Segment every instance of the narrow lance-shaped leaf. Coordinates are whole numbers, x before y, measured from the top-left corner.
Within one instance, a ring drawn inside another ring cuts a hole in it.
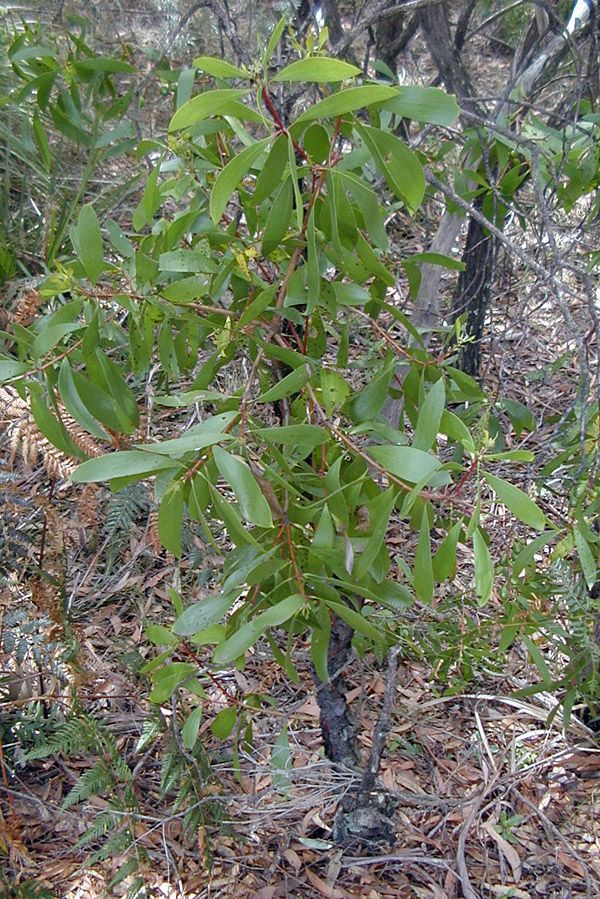
[[[481,606],[485,605],[488,601],[491,595],[494,581],[494,568],[486,542],[478,527],[473,531],[473,541],[476,591],[478,603]]]
[[[304,603],[304,599],[299,594],[294,594],[261,613],[252,620],[244,625],[230,637],[217,647],[214,654],[214,664],[227,664],[240,657],[268,628],[277,626],[287,621],[300,611]]]
[[[492,488],[501,502],[518,518],[526,524],[538,530],[543,530],[546,524],[546,517],[536,503],[519,488],[512,484],[488,473],[484,473],[485,479]]]
[[[193,59],[193,65],[198,69],[214,77],[223,78],[241,78],[246,77],[244,72],[231,64],[225,61],[215,57],[205,56],[200,56]]]
[[[271,137],[266,137],[243,150],[229,162],[219,175],[211,191],[210,206],[211,217],[215,225],[219,222],[224,211],[234,192],[246,174],[271,142]]]
[[[597,564],[589,545],[581,533],[578,527],[575,527],[573,531],[574,539],[582,570],[586,583],[589,589],[593,587],[597,579]]]
[[[431,552],[430,531],[427,508],[425,505],[422,516],[420,534],[414,561],[414,581],[415,593],[420,601],[427,604],[432,601],[434,589],[434,581]]]
[[[181,106],[172,118],[169,127],[169,132],[189,128],[212,115],[227,114],[227,106],[240,99],[246,93],[246,89],[222,89],[203,93],[193,98]]]
[[[430,389],[419,411],[412,447],[428,451],[435,442],[440,427],[440,423],[445,404],[445,385],[442,377]]]
[[[98,278],[104,267],[103,256],[103,242],[97,215],[92,205],[88,203],[82,207],[78,219],[77,228],[72,230],[77,253],[88,277],[93,286],[97,283]]]
[[[269,505],[247,463],[238,457],[225,451],[220,446],[215,446],[213,453],[216,464],[221,474],[232,488],[240,505],[243,517],[248,521],[260,527],[273,527],[272,517]]]
[[[337,82],[360,75],[362,70],[351,64],[341,60],[324,57],[312,57],[296,61],[287,66],[274,76],[271,80],[275,82],[305,82],[314,83]]]
[[[298,117],[292,128],[296,125],[319,118],[334,117],[380,102],[391,99],[397,95],[397,89],[385,86],[373,85],[364,85],[335,93],[311,107]]]
[[[158,517],[158,533],[163,546],[177,558],[181,557],[181,529],[183,518],[183,494],[181,481],[173,481],[168,487],[160,505]]]

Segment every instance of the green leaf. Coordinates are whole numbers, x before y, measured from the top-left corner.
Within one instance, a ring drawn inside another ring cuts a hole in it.
[[[378,85],[364,85],[337,92],[326,98],[308,109],[298,117],[291,127],[320,118],[334,117],[390,99],[397,95],[397,89]]]
[[[588,543],[578,527],[574,527],[573,532],[575,545],[580,562],[582,571],[587,585],[590,590],[594,585],[597,579],[597,564],[593,554]]]
[[[524,635],[523,640],[526,645],[540,676],[545,689],[552,689],[552,677],[546,662],[541,652],[534,642],[529,637]]]
[[[442,463],[432,455],[414,447],[400,446],[387,446],[369,446],[369,454],[387,470],[407,483],[417,483],[432,474],[440,468]]]
[[[273,30],[264,56],[262,62],[263,67],[266,67],[282,35],[287,23],[287,16],[283,15]]]
[[[181,528],[183,520],[183,486],[181,481],[172,481],[169,485],[161,502],[158,515],[158,532],[161,542],[166,549],[179,559],[181,555]]]
[[[526,524],[538,530],[543,530],[546,524],[546,518],[544,514],[534,501],[518,487],[492,475],[486,472],[484,477],[496,494],[499,500],[518,518]]]
[[[134,476],[140,479],[153,475],[162,470],[171,469],[175,470],[180,466],[171,459],[163,459],[156,455],[137,451],[126,451],[122,452],[112,453],[84,462],[69,478],[76,483],[90,483]]]
[[[291,783],[292,758],[288,738],[287,724],[285,724],[275,742],[271,754],[271,778],[273,788],[278,791],[281,795],[286,796],[289,790]]]
[[[94,420],[81,398],[77,390],[69,361],[66,357],[61,364],[59,372],[58,386],[63,403],[67,411],[85,430],[102,441],[110,442],[108,434]]]
[[[476,589],[478,605],[483,606],[489,601],[492,591],[494,580],[494,570],[491,558],[487,544],[478,527],[473,531],[473,541]]]
[[[396,97],[383,103],[381,107],[405,118],[427,123],[450,127],[460,114],[460,109],[453,95],[446,94],[442,89],[431,87],[424,87],[417,85],[407,85],[399,88]]]
[[[152,672],[152,678],[155,685],[149,696],[150,701],[156,703],[162,703],[168,700],[177,686],[197,673],[197,667],[194,663],[172,662]]]
[[[175,621],[172,629],[175,634],[186,637],[191,636],[210,627],[218,622],[229,609],[237,596],[236,592],[224,594],[216,594],[208,597],[188,607]]]
[[[212,188],[210,200],[210,212],[213,223],[217,224],[220,220],[224,211],[234,192],[246,174],[271,142],[272,137],[267,137],[247,147],[231,160],[220,173]]]
[[[19,362],[15,360],[7,359],[0,359],[0,382],[4,382],[27,372],[31,370],[31,366],[25,363]]]
[[[361,634],[373,642],[379,644],[386,639],[385,633],[372,624],[361,614],[343,603],[334,602],[329,600],[325,600],[327,606],[344,621],[352,627],[356,632]]]
[[[299,425],[282,426],[275,428],[257,428],[252,431],[253,435],[259,438],[264,438],[273,443],[291,446],[299,446],[306,447],[310,449],[328,442],[328,434],[326,430],[320,426],[307,424],[297,424]]]
[[[456,566],[456,549],[458,540],[462,527],[462,521],[458,521],[453,526],[440,545],[432,560],[432,567],[434,579],[437,583],[441,583],[450,577]]]
[[[214,655],[214,663],[220,665],[229,663],[240,657],[249,647],[253,645],[268,628],[282,624],[298,613],[304,605],[304,598],[297,594],[290,596],[258,615],[252,620],[241,626],[239,630],[216,648]]]
[[[274,200],[266,220],[263,234],[262,249],[263,256],[267,256],[279,247],[290,226],[293,206],[293,190],[289,176],[281,186]]]
[[[399,488],[393,486],[371,500],[368,506],[372,532],[364,549],[354,564],[353,575],[359,579],[363,578],[369,571],[383,544],[389,520]]]
[[[220,114],[227,115],[230,105],[245,95],[247,91],[243,89],[223,89],[205,92],[193,98],[181,106],[173,116],[169,125],[169,132],[190,128],[210,116]]]
[[[419,539],[415,555],[413,580],[416,594],[418,599],[425,604],[429,604],[433,598],[434,588],[434,580],[431,551],[429,519],[426,504],[423,509]]]
[[[442,266],[447,269],[457,271],[464,271],[466,267],[462,261],[443,254],[431,252],[425,252],[411,255],[406,261],[410,263],[425,263]]]
[[[451,441],[462,444],[468,452],[474,454],[475,449],[472,437],[468,429],[462,420],[456,415],[448,409],[444,409],[441,418],[439,428],[440,432],[447,435]]]
[[[171,646],[176,645],[180,642],[172,633],[169,629],[161,625],[148,625],[145,629],[146,636],[153,644],[161,646]]]
[[[92,205],[88,203],[83,206],[79,214],[77,228],[72,230],[76,236],[75,243],[78,256],[92,285],[96,284],[100,274],[104,269],[102,237],[98,220],[96,213]]]
[[[273,526],[273,522],[269,505],[249,466],[239,457],[229,453],[216,445],[213,451],[214,459],[221,474],[233,490],[239,503],[242,514],[245,519],[259,527],[269,528]]]
[[[200,705],[189,714],[182,728],[181,733],[182,741],[185,748],[189,750],[193,749],[197,741],[199,729],[202,718],[203,709]]]
[[[381,371],[375,375],[368,385],[351,400],[352,408],[352,418],[359,423],[376,419],[384,404],[387,397],[390,384],[394,375],[395,365],[395,359],[390,355]]]
[[[357,130],[372,154],[377,166],[384,177],[390,189],[401,199],[405,201],[410,210],[415,211],[422,202],[425,190],[425,178],[422,166],[417,157],[399,138],[394,135],[366,125],[356,125]]]
[[[237,718],[237,710],[235,706],[231,706],[218,713],[211,725],[211,730],[214,736],[224,741],[231,733],[235,725]]]
[[[191,452],[195,452],[217,443],[232,439],[225,431],[239,414],[233,411],[208,417],[200,423],[191,427],[182,437],[168,440],[153,444],[137,444],[136,448],[151,454],[164,455],[175,457]]]
[[[319,627],[313,627],[311,633],[311,647],[310,645],[311,658],[317,676],[322,683],[329,683],[328,662],[328,654],[331,630],[331,615],[329,610],[322,601],[316,613],[319,623]]]
[[[221,78],[244,78],[248,76],[241,70],[227,62],[215,57],[207,56],[195,57],[192,64],[198,69],[214,77]]]
[[[258,401],[265,403],[271,403],[290,395],[299,392],[302,388],[310,379],[311,375],[309,365],[305,364],[286,376],[273,387],[268,390],[258,398]]]
[[[428,451],[435,444],[440,427],[441,419],[445,404],[446,396],[444,380],[440,378],[430,389],[419,411],[412,446],[417,449]]]
[[[274,76],[271,80],[275,82],[282,82],[330,83],[341,81],[361,75],[361,69],[349,63],[336,59],[324,57],[312,57],[296,61],[287,66]]]
[[[350,387],[346,380],[340,376],[337,372],[329,369],[322,368],[320,377],[321,383],[321,394],[326,413],[331,418],[335,409],[341,407],[347,399],[350,394]]]

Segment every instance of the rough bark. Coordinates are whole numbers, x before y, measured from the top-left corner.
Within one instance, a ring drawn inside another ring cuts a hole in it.
[[[352,650],[351,644],[354,630],[337,616],[333,614],[328,656],[328,671],[330,675],[330,683],[323,683],[314,673],[314,679],[317,690],[317,699],[320,710],[320,723],[326,756],[333,762],[353,766],[361,763],[356,741],[356,726],[345,696],[345,686],[343,676],[343,671],[349,661]]]

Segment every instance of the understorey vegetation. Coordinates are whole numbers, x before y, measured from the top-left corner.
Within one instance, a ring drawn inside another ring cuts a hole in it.
[[[377,780],[393,720],[398,671],[403,659],[428,659],[439,696],[457,694],[517,663],[536,674],[515,687],[514,697],[551,696],[546,721],[596,720],[600,701],[598,573],[598,385],[588,341],[598,338],[594,279],[599,254],[584,247],[576,260],[566,232],[575,218],[582,229],[597,219],[598,116],[584,99],[567,123],[526,106],[519,79],[489,112],[456,69],[446,71],[445,87],[399,83],[388,63],[360,66],[354,54],[332,55],[327,27],[292,28],[284,15],[252,54],[234,38],[232,56],[199,55],[185,68],[160,62],[143,81],[131,50],[104,57],[91,48],[82,19],[53,36],[21,22],[2,46],[4,156],[1,165],[0,279],[21,285],[3,316],[0,404],[15,470],[0,472],[1,583],[7,599],[26,569],[31,600],[48,629],[43,640],[16,603],[2,605],[6,677],[0,683],[0,737],[13,748],[0,757],[6,787],[14,766],[90,753],[97,759],[70,785],[65,809],[100,795],[106,802],[79,840],[91,863],[120,855],[111,890],[124,882],[131,896],[146,895],[149,858],[136,837],[144,819],[135,775],[106,716],[84,710],[78,680],[79,620],[64,558],[64,495],[85,490],[87,521],[101,510],[89,556],[102,559],[104,584],[123,563],[120,551],[143,519],[169,562],[168,613],[143,617],[143,651],[128,666],[149,703],[136,743],[138,757],[161,748],[161,790],[209,866],[213,860],[210,833],[226,828],[227,807],[214,766],[219,742],[241,787],[258,718],[275,716],[270,772],[274,790],[286,798],[293,782],[290,725],[265,689],[237,698],[227,685],[259,658],[272,658],[289,684],[303,683],[317,702],[323,756],[357,775],[331,823],[331,844],[361,849],[393,845],[395,807]],[[481,374],[481,351],[500,255],[535,280],[572,342],[553,368],[530,372],[532,404],[516,399]],[[364,752],[359,717],[348,698],[347,673],[367,659],[382,675],[381,705]],[[569,398],[549,411],[535,409],[535,385],[569,365]],[[452,238],[417,248],[397,235],[416,233],[442,204]],[[16,475],[18,460],[45,467],[48,489],[36,508]],[[421,11],[424,39],[434,58],[443,48],[438,5]],[[42,672],[50,655],[60,659],[61,703],[54,706]],[[157,94],[170,103],[168,114],[150,127],[146,111]],[[0,840],[8,858],[24,839],[16,823]],[[36,689],[17,680],[26,657],[35,662]],[[440,306],[440,277],[455,286],[446,312]],[[144,556],[130,548],[129,564],[143,573]],[[45,895],[26,882],[15,895]],[[582,334],[581,304],[590,318]]]

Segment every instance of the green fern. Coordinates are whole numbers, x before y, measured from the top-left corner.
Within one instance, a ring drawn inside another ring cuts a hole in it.
[[[84,801],[93,795],[97,795],[101,796],[112,790],[116,782],[114,770],[105,760],[100,760],[81,775],[63,802],[62,808],[65,810]]]
[[[102,751],[102,741],[97,722],[83,714],[71,718],[59,727],[55,733],[41,745],[34,748],[25,753],[24,760],[26,762],[61,754],[65,756],[80,755],[86,752],[93,751],[98,753]]]

